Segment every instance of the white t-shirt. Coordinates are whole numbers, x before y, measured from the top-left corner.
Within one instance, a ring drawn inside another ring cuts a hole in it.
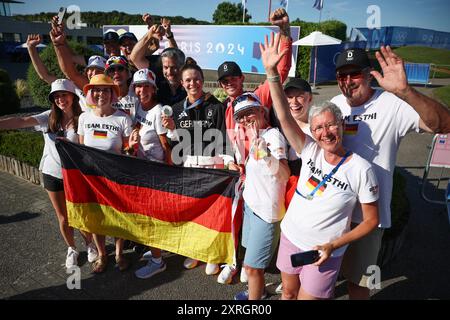
[[[167,134],[167,129],[162,125],[161,116],[162,105],[158,104],[149,110],[145,112],[139,102],[136,106],[135,113],[131,115],[134,121],[140,123],[141,125],[139,132],[140,138],[140,142],[137,156],[141,158],[145,158],[150,160],[164,162],[164,152],[158,135]]]
[[[376,177],[370,164],[358,155],[353,153],[350,159],[339,167],[337,171],[314,195],[313,200],[308,200],[297,193],[298,192],[305,196],[311,193],[316,186],[322,181],[324,176],[330,173],[336,165],[331,165],[325,160],[323,151],[314,140],[307,136],[304,147],[301,154],[302,166],[296,192],[293,197],[286,214],[281,224],[281,229],[289,241],[302,250],[312,250],[314,246],[325,244],[338,238],[350,230],[351,216],[356,203],[370,203],[378,200],[378,185]],[[346,245],[333,252],[332,256],[341,256],[345,251]]]
[[[75,88],[75,93],[78,97],[79,99],[79,103],[82,111],[84,112],[88,112],[92,111],[95,106],[91,106],[87,104],[85,95],[84,95],[83,91],[78,88]]]
[[[129,115],[134,112],[133,109],[135,109],[137,104],[139,103],[139,98],[137,97],[132,89],[132,85],[131,85],[129,90],[128,95],[119,98],[119,101],[112,104],[113,108],[124,111],[125,113]]]
[[[51,111],[51,109],[42,113],[31,116],[38,121],[39,125],[35,126],[35,130],[43,132],[44,140],[45,144],[44,145],[43,155],[40,163],[39,170],[46,174],[57,178],[62,179],[62,174],[61,163],[60,158],[55,145],[56,133],[48,133],[48,122]],[[78,142],[78,134],[72,129],[68,129],[70,130],[64,131],[64,137],[73,142]]]
[[[286,181],[282,182],[278,181],[271,173],[265,161],[261,159],[257,161],[250,154],[246,166],[246,176],[243,194],[244,201],[252,210],[256,214],[262,219],[269,223],[280,221],[283,217],[285,213],[284,198],[285,195]],[[284,137],[278,129],[274,128],[270,128],[263,131],[260,135],[266,142],[273,157],[279,160],[286,159],[287,143]]]
[[[420,118],[416,111],[408,104],[391,93],[376,89],[374,94],[370,100],[362,106],[350,107],[343,95],[336,96],[331,101],[341,109],[344,117],[344,137],[343,142],[344,146],[361,156],[372,164],[379,183],[380,190],[379,211],[381,228],[391,228],[391,213],[390,206],[392,194],[393,176],[400,140],[410,131],[419,131],[419,122]],[[352,221],[358,223],[363,220],[360,207],[357,207]]]
[[[79,118],[78,129],[78,133],[80,136],[84,136],[84,144],[91,147],[120,154],[121,152],[123,142],[122,138],[130,135],[132,122],[129,116],[124,113],[124,112],[117,110],[112,115],[104,117],[100,117],[94,114],[94,112],[86,112],[81,114]]]

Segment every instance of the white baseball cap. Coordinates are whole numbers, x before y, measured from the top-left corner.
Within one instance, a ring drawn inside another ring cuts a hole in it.
[[[134,85],[136,84],[149,83],[156,87],[156,75],[150,70],[146,68],[139,70],[135,72],[133,76],[133,80],[132,84]]]
[[[75,93],[76,88],[73,82],[67,79],[57,79],[51,83],[51,90],[48,96],[49,101],[53,103],[54,101],[53,97],[53,93],[57,92],[58,91],[64,91],[73,93],[77,98],[76,91]]]
[[[105,68],[106,60],[104,57],[96,55],[94,55],[89,58],[88,63],[86,67],[86,69],[89,68],[96,68],[104,70]]]
[[[262,107],[262,105],[258,97],[253,93],[248,92],[241,95],[234,100],[232,105],[234,110],[234,119],[236,120],[241,115],[243,111],[253,108],[258,108]]]

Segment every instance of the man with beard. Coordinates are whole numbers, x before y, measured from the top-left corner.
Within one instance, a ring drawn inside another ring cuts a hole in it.
[[[383,47],[376,53],[376,57],[382,69],[382,74],[372,70],[370,62],[366,52],[362,49],[347,49],[340,54],[336,63],[336,75],[339,87],[342,93],[331,100],[341,109],[344,119],[344,146],[353,151],[371,163],[375,171],[379,184],[379,208],[380,222],[379,227],[363,238],[351,244],[345,254],[342,266],[343,275],[347,278],[350,299],[369,299],[368,281],[371,275],[368,271],[368,266],[376,265],[384,228],[391,228],[391,215],[390,206],[392,193],[393,177],[397,153],[401,139],[410,131],[421,131],[439,133],[450,133],[450,111],[438,102],[420,93],[408,85],[407,79],[402,59],[395,54],[389,46]],[[352,228],[356,227],[361,221],[361,210],[357,207],[352,217]],[[374,77],[382,89],[375,89],[370,86]]]

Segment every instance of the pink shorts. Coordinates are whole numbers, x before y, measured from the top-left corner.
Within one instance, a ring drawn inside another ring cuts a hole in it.
[[[298,267],[292,267],[290,255],[304,251],[292,244],[281,232],[280,242],[276,266],[281,271],[288,274],[298,274],[300,279],[301,287],[305,292],[317,298],[328,299],[333,297],[335,285],[337,279],[343,256],[329,258],[319,267],[312,264]]]

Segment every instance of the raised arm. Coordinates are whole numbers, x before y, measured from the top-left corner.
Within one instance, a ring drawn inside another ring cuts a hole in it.
[[[50,84],[58,78],[54,75],[49,73],[48,69],[44,64],[38,53],[37,49],[37,45],[41,43],[42,39],[39,34],[29,34],[27,38],[27,49],[29,53],[33,66],[40,79],[44,81],[49,84]]]
[[[169,43],[169,48],[178,48],[176,40],[175,40],[173,32],[171,30],[171,23],[169,19],[165,18],[161,18],[161,25],[164,29],[166,38],[168,39]]]
[[[84,75],[78,72],[73,61],[73,55],[71,50],[67,43],[65,33],[62,27],[56,25],[52,22],[52,29],[50,32],[50,37],[54,46],[56,54],[60,68],[66,77],[72,81],[79,88],[81,88],[89,82],[88,78]]]
[[[297,153],[301,153],[305,140],[305,135],[292,116],[289,109],[289,104],[283,90],[280,80],[280,76],[277,69],[277,65],[282,58],[286,54],[286,50],[278,53],[278,47],[280,39],[280,35],[278,34],[274,37],[274,33],[271,33],[269,42],[266,35],[264,45],[260,44],[261,55],[263,64],[265,68],[267,76],[267,80],[272,98],[273,104],[284,133],[289,143]]]
[[[152,45],[155,40],[154,36],[157,32],[159,28],[156,24],[149,28],[147,33],[137,42],[132,51],[130,57],[135,66],[139,69],[148,68],[149,66],[149,62],[146,58],[147,48]],[[154,47],[155,51],[158,49]],[[159,48],[159,41],[158,46]],[[156,45],[153,46],[156,47]]]
[[[394,94],[406,102],[413,107],[420,117],[420,121],[419,125],[421,129],[428,132],[441,133],[450,133],[450,110],[437,101],[417,91],[408,84],[403,61],[399,56],[395,54],[389,46],[385,47],[383,45],[380,49],[381,53],[377,51],[376,57],[383,71],[383,76],[377,71],[370,71],[382,88]]]

